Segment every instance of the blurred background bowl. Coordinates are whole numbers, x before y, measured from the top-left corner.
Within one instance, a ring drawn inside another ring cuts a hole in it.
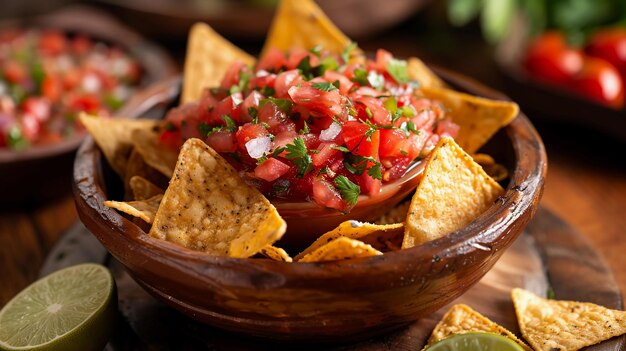
[[[71,173],[74,154],[85,135],[78,135],[67,140],[48,146],[34,147],[20,151],[0,149],[0,187],[2,195],[0,199],[0,207],[11,207],[21,205],[37,205],[69,193],[71,189]],[[91,8],[75,6],[64,9],[45,16],[12,20],[0,21],[0,30],[11,28],[21,28],[56,29],[69,34],[84,34],[96,40],[115,45],[129,53],[139,61],[142,69],[142,76],[140,86],[144,87],[175,74],[176,68],[170,57],[162,50],[108,15]]]
[[[88,137],[79,149],[74,170],[74,195],[79,216],[87,227],[140,285],[162,302],[201,322],[240,333],[278,339],[325,341],[347,341],[367,338],[407,324],[435,311],[462,294],[480,279],[519,235],[535,213],[542,191],[547,164],[544,147],[538,134],[525,116],[521,114],[510,125],[500,131],[483,150],[490,152],[508,167],[511,175],[505,194],[471,224],[444,237],[410,249],[387,253],[381,256],[330,262],[293,264],[262,259],[238,259],[208,255],[153,238],[127,218],[102,203],[107,199],[119,197],[122,186],[120,179],[109,168],[92,138]],[[505,97],[471,80],[443,70],[436,71],[455,88],[478,95],[501,99]],[[140,114],[162,117],[169,104],[161,103],[146,103]],[[172,102],[176,101],[177,89],[164,89],[157,87]]]

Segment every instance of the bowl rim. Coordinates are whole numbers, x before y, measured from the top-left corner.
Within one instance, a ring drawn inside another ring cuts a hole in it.
[[[151,237],[136,225],[116,211],[103,205],[106,198],[100,166],[101,159],[99,150],[91,137],[87,137],[79,149],[75,162],[73,184],[74,196],[79,216],[83,222],[97,222],[122,235],[112,240],[122,240],[129,246],[140,245],[142,250],[149,251],[154,261],[165,261],[184,268],[215,266],[234,268],[249,272],[270,272],[278,270],[296,280],[309,280],[339,278],[346,275],[367,277],[373,267],[390,267],[413,266],[426,259],[436,261],[440,259],[475,250],[490,251],[490,242],[511,240],[508,236],[514,226],[525,225],[535,212],[542,194],[547,164],[547,158],[542,140],[526,116],[521,111],[516,119],[504,128],[515,154],[516,163],[509,183],[503,195],[496,200],[494,204],[470,224],[443,237],[409,249],[385,253],[384,255],[336,261],[305,263],[290,263],[270,260],[233,258],[224,256],[215,256],[181,247],[175,244]],[[432,67],[435,72],[458,89],[489,98],[509,100],[506,96],[479,83],[472,79],[445,69]],[[157,85],[174,84],[181,78],[175,78]],[[165,94],[175,94],[175,89],[169,89]],[[196,273],[202,277],[202,272],[197,268]],[[102,233],[94,233],[99,240]],[[339,266],[343,269],[326,269]],[[524,217],[530,211],[530,216]]]
[[[0,21],[0,31],[12,28],[27,30],[34,29],[38,30],[53,29],[61,30],[64,34],[75,33],[85,34],[91,38],[118,46],[138,60],[143,70],[142,79],[133,96],[148,88],[157,82],[174,76],[176,72],[174,61],[164,50],[111,16],[88,6],[82,5],[78,6],[70,6],[60,9],[48,14],[18,20],[14,19],[8,19]],[[65,140],[48,145],[37,145],[24,150],[11,150],[0,147],[0,164],[9,164],[15,162],[22,162],[64,154],[76,150],[85,138],[86,133],[80,133]],[[132,100],[128,99],[119,111]]]

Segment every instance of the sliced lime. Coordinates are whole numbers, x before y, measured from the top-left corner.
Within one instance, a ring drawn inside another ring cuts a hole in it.
[[[115,284],[112,276],[108,269],[100,265],[88,263],[74,266],[55,272],[33,283],[8,302],[0,311],[0,349],[7,350],[102,350],[106,344],[113,327],[117,304]]]
[[[473,333],[457,334],[439,341],[433,344],[425,350],[429,351],[524,351],[522,347],[514,341],[502,335],[490,333],[484,333]]]

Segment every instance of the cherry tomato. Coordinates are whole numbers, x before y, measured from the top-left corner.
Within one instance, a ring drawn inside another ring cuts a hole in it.
[[[626,28],[617,28],[610,28],[602,29],[593,34],[585,50],[588,55],[604,59],[615,66],[621,74],[623,80],[626,81]]]
[[[624,104],[624,87],[623,82],[618,72],[615,67],[603,59],[589,57],[585,59],[582,69],[573,79],[573,84],[572,88],[577,92],[597,102],[616,108],[621,108]]]
[[[568,47],[563,34],[558,32],[546,32],[532,42],[528,48],[525,59],[524,65],[528,72],[537,78],[553,83],[566,86],[571,81],[571,77],[581,69],[583,64],[583,56],[580,50]]]

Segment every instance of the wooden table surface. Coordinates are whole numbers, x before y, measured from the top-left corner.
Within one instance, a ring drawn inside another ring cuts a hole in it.
[[[591,242],[606,259],[613,270],[620,289],[626,292],[626,164],[624,154],[626,144],[593,132],[564,125],[550,125],[537,115],[531,116],[544,140],[548,152],[549,168],[542,205],[551,210],[589,238]],[[43,206],[0,210],[0,306],[35,279],[47,253],[58,239],[77,219],[73,201],[69,195]],[[422,25],[417,26],[411,22],[377,37],[360,43],[366,50],[384,46],[400,55],[422,54],[427,60],[466,73],[497,87],[499,83],[489,56],[489,49],[476,43],[478,37],[474,32],[468,41],[465,32],[455,31],[454,50],[424,51],[432,46],[433,40],[426,38]],[[415,21],[426,18],[422,14]],[[443,41],[451,39],[444,36]]]

